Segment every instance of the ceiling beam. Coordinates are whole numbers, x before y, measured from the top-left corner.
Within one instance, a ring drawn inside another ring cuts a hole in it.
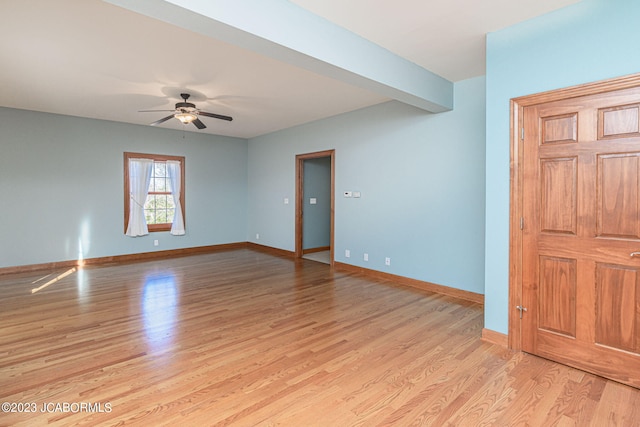
[[[453,108],[453,83],[347,30],[285,0],[104,0],[116,5],[206,36],[211,37],[355,86],[367,89],[379,94],[433,113],[448,111]]]

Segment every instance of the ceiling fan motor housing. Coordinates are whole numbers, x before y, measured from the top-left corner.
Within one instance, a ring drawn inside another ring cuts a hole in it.
[[[195,104],[187,102],[179,102],[175,104],[175,108],[178,110],[183,109],[187,109],[187,108],[191,109],[195,109]]]

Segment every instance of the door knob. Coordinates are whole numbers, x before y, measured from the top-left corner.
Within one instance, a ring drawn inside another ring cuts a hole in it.
[[[639,257],[640,255],[640,251],[636,251],[638,252],[632,252],[630,255],[630,257]]]

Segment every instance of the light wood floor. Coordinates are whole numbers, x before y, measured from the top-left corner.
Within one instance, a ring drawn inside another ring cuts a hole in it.
[[[325,264],[331,264],[331,259],[329,250],[326,251],[316,252],[305,254],[303,257],[304,259],[311,260],[318,262],[321,262]]]
[[[297,262],[245,249],[170,260],[81,269],[55,281],[65,271],[0,276],[0,402],[36,403],[37,412],[30,414],[0,413],[0,425],[106,425],[369,426],[448,425],[455,426],[640,426],[640,391],[523,353],[515,353],[481,341],[482,308],[475,304],[344,273],[334,273],[324,264],[305,260]],[[102,405],[100,413],[78,412],[80,402]],[[72,412],[41,412],[43,403],[51,410],[63,410],[64,402]]]

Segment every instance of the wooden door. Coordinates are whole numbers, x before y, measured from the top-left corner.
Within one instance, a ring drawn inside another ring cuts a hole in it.
[[[523,204],[522,267],[522,308],[522,350],[640,388],[640,89],[633,88],[524,107],[524,131],[522,173]]]

